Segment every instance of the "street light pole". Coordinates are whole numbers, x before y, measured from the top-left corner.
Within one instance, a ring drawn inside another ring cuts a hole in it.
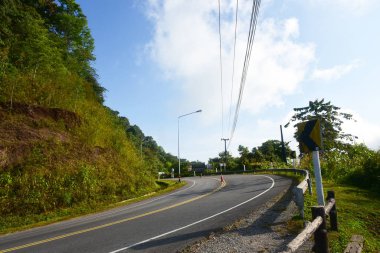
[[[180,178],[181,169],[180,152],[180,129],[179,131],[180,127],[179,126],[180,118],[196,113],[198,113],[202,112],[202,110],[198,110],[196,111],[182,115],[178,116],[178,133],[177,137],[178,136],[177,140],[178,148],[178,181],[181,182],[181,176]]]

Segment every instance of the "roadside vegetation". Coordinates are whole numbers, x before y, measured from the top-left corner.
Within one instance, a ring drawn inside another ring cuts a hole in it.
[[[156,197],[184,186],[187,183],[183,182],[179,183],[171,180],[160,180],[155,182],[155,187],[148,193],[139,197],[124,199],[120,198],[116,203],[115,200],[104,201],[102,202],[97,201],[87,202],[81,202],[69,208],[63,208],[49,212],[37,213],[28,215],[18,214],[7,215],[0,220],[0,234],[4,234],[34,227],[50,224],[58,221],[62,221],[82,215],[94,213],[125,205],[131,204],[149,198]]]
[[[157,190],[156,180],[158,171],[167,170],[175,166],[176,158],[163,150],[152,137],[144,135],[139,127],[130,123],[128,119],[117,112],[103,105],[105,89],[98,83],[96,71],[92,68],[94,44],[86,19],[79,5],[71,0],[54,0],[40,1],[18,0],[5,0],[0,2],[0,194],[0,230],[41,221],[93,210],[97,206],[101,206],[141,196]]]
[[[310,101],[308,106],[293,109],[294,114],[285,126],[295,125],[294,137],[298,139],[297,123],[303,122],[317,118],[321,120],[321,129],[323,146],[320,155],[322,175],[324,182],[324,190],[334,190],[336,195],[339,227],[339,232],[329,232],[330,246],[332,252],[343,252],[352,235],[357,234],[364,236],[365,240],[365,252],[377,252],[380,247],[378,238],[380,237],[380,224],[378,220],[380,207],[380,150],[376,151],[369,148],[365,145],[355,143],[356,137],[348,133],[344,133],[342,125],[346,121],[354,120],[351,114],[341,112],[340,108],[323,99]],[[234,158],[227,152],[227,169],[234,171],[242,171],[244,164],[247,170],[257,170],[269,168],[283,168],[290,167],[282,160],[281,142],[276,140],[268,140],[261,145],[250,150],[246,147],[239,146],[240,157]],[[311,154],[300,154],[297,168],[308,169],[312,178],[314,175],[314,171]],[[306,220],[311,220],[310,207],[317,204],[315,193],[311,196],[306,194],[305,206]],[[296,215],[293,221],[289,221],[289,229],[297,234],[303,229],[303,221]],[[209,163],[213,165],[212,170],[205,170],[211,172],[226,160],[223,151],[219,157],[210,159]],[[295,158],[293,151],[285,144],[285,151],[288,165],[291,158]],[[289,176],[281,172],[272,172],[278,174]],[[297,182],[300,177],[293,177]]]
[[[380,223],[378,218],[380,213],[380,150],[376,151],[369,148],[363,144],[355,144],[355,136],[342,132],[341,124],[343,123],[343,118],[347,120],[352,120],[352,115],[340,113],[340,108],[322,100],[310,101],[309,107],[295,108],[295,114],[290,121],[303,121],[315,118],[323,119],[322,124],[322,138],[324,145],[320,155],[322,175],[324,182],[325,197],[327,190],[334,190],[337,202],[338,222],[339,232],[329,231],[328,235],[331,252],[343,252],[352,236],[355,234],[361,235],[365,238],[364,252],[377,252],[380,247]],[[311,221],[311,206],[317,205],[315,190],[312,196],[305,194],[305,219]],[[300,161],[300,167],[308,169],[313,177],[313,172],[312,159],[310,154],[304,154]],[[299,229],[303,228],[300,220]],[[296,131],[295,137],[298,138]]]
[[[156,181],[158,172],[162,171],[169,175],[172,169],[178,167],[177,157],[165,152],[151,136],[146,136],[138,126],[131,124],[127,118],[104,105],[104,89],[98,81],[96,72],[92,65],[95,58],[93,54],[94,43],[86,18],[79,5],[73,0],[48,0],[42,1],[20,0],[1,0],[0,5],[0,216],[0,231],[4,232],[38,223],[43,224],[77,215],[104,209],[112,204],[137,198],[164,189],[169,190],[180,185],[164,186]],[[355,144],[356,136],[342,132],[342,122],[352,120],[352,115],[342,112],[338,107],[322,100],[310,101],[308,106],[297,108],[286,126],[317,118],[321,119],[323,147],[321,154],[322,177],[328,181],[324,188],[336,188],[341,228],[339,234],[332,233],[334,251],[338,251],[353,233],[363,234],[368,242],[367,251],[379,249],[379,224],[375,217],[379,218],[380,166],[380,151],[372,150],[363,144]],[[219,157],[210,158],[207,167],[203,162],[182,160],[183,176],[190,175],[198,169],[203,173],[220,171],[220,164],[226,162],[227,170],[236,171],[270,168],[287,168],[296,154],[287,144],[273,139],[251,148],[239,145],[239,157],[234,157],[229,153],[220,152]],[[301,154],[299,167],[313,172],[310,154]]]
[[[328,190],[334,190],[336,197],[336,201],[338,216],[338,232],[330,231],[329,224],[327,225],[328,231],[329,245],[331,252],[343,252],[350,240],[352,235],[358,234],[363,236],[365,240],[363,252],[377,252],[380,247],[380,243],[379,239],[380,233],[380,221],[378,218],[380,215],[380,198],[379,193],[357,187],[344,184],[338,184],[331,181],[324,181],[324,190],[326,195]],[[312,219],[310,206],[318,205],[314,194],[311,196],[305,193],[305,219],[310,221]],[[302,221],[299,219],[298,229],[302,229]]]
[[[334,190],[336,195],[337,205],[339,232],[328,231],[329,238],[330,246],[332,252],[343,252],[352,235],[356,234],[364,236],[365,241],[364,252],[377,252],[380,247],[380,223],[378,217],[380,217],[380,193],[379,189],[380,157],[380,153],[369,149],[363,145],[355,145],[349,148],[348,152],[339,156],[335,153],[329,156],[323,157],[321,165],[324,179],[324,190]],[[317,205],[315,194],[312,196],[306,195],[306,199],[305,208],[307,220],[311,220],[310,206]]]

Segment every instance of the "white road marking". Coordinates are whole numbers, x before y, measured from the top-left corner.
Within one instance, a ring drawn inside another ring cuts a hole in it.
[[[65,221],[65,225],[76,225],[85,224],[94,220],[101,218],[111,217],[113,215],[120,214],[118,213],[123,213],[127,210],[128,210],[148,204],[153,202],[167,197],[178,193],[192,188],[197,184],[194,180],[187,179],[192,182],[191,186],[169,194],[161,196],[162,197],[155,198],[149,201],[134,205],[132,203],[130,206],[126,206],[117,208],[114,210],[105,211],[100,213],[94,214],[90,214],[87,218],[85,217],[81,217],[75,218],[71,220]],[[57,224],[52,224],[55,225]]]
[[[162,196],[151,200],[140,204],[134,205],[124,209],[122,210],[126,210],[141,206],[147,204],[151,203],[158,200],[165,198],[169,196],[174,195],[180,192],[190,189],[195,186],[196,182],[192,180],[189,179],[187,179],[193,183],[190,187],[183,189],[180,190],[167,195]]]
[[[91,219],[92,220],[100,218],[109,217],[116,214],[126,212],[124,211],[128,210],[145,205],[167,197],[192,188],[196,185],[196,182],[192,180],[188,179],[188,180],[192,182],[192,184],[191,186],[172,193],[170,194],[164,195],[160,197],[151,199],[151,200],[138,204],[134,205],[132,204],[129,206],[117,208],[116,210],[104,211],[106,212],[95,214],[90,216],[88,220],[85,220],[81,223],[85,223],[87,222]],[[74,223],[74,225],[77,225],[79,223]]]
[[[121,248],[111,252],[109,253],[116,253],[148,242],[165,236],[176,232],[187,228],[208,220],[218,216],[232,210],[249,202],[259,197],[267,192],[273,188],[275,184],[275,181],[271,177],[263,175],[257,175],[260,176],[269,178],[272,182],[272,184],[268,189],[257,195],[247,200],[227,209],[205,218],[192,223],[187,225],[170,231],[165,233],[145,240],[131,245],[123,248]]]
[[[189,199],[185,201],[166,207],[160,209],[145,213],[132,217],[119,220],[94,227],[92,227],[85,229],[65,234],[60,235],[55,237],[49,238],[42,240],[18,246],[11,248],[0,250],[0,253],[5,252],[9,252],[30,247],[33,246],[38,245],[57,240],[92,231],[108,227],[133,220],[143,217],[166,210],[182,205],[186,204],[199,199],[207,196],[219,190],[224,187],[225,183],[222,183],[221,186],[206,194],[201,195],[197,197]],[[183,190],[190,189],[188,188],[187,188]],[[170,194],[173,195],[174,193]]]

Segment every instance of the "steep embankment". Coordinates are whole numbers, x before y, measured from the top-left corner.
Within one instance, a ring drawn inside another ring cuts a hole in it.
[[[65,209],[82,207],[89,210],[92,206],[130,198],[156,188],[155,179],[156,173],[166,162],[165,153],[152,138],[146,138],[138,126],[131,126],[127,118],[120,117],[117,112],[103,105],[105,89],[98,82],[96,72],[92,65],[95,58],[93,54],[94,44],[86,18],[76,1],[55,0],[43,1],[4,0],[0,2],[0,202],[0,228],[17,226],[43,219],[50,213],[58,213]],[[141,139],[145,139],[145,147],[141,146]]]
[[[105,147],[95,146],[88,143],[83,139],[84,133],[88,127],[88,123],[76,114],[67,110],[52,108],[47,108],[16,103],[10,109],[10,104],[0,103],[0,214],[2,218],[0,222],[0,228],[9,227],[12,220],[80,205],[90,206],[100,202],[111,202],[129,198],[152,190],[155,186],[153,177],[147,171],[143,172],[138,170],[143,164],[134,159],[133,149],[129,150],[129,155],[122,151],[128,143],[126,136],[119,142],[124,143],[124,148]]]

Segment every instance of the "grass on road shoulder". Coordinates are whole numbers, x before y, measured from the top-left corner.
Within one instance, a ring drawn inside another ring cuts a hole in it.
[[[130,204],[150,198],[158,196],[177,189],[187,184],[184,180],[180,183],[173,180],[160,180],[156,182],[157,186],[157,190],[148,194],[131,199],[121,201],[114,203],[107,202],[107,203],[102,202],[102,203],[97,202],[83,203],[69,208],[56,210],[55,212],[42,213],[37,215],[17,216],[12,216],[2,217],[0,220],[0,235],[13,232],[50,224],[56,222],[65,220],[84,215],[100,212],[113,208]]]
[[[328,235],[330,252],[343,252],[350,240],[352,235],[357,234],[363,236],[365,240],[364,247],[364,252],[379,252],[380,246],[380,193],[376,193],[356,187],[338,184],[331,182],[324,182],[324,192],[327,197],[327,190],[334,190],[335,192],[338,217],[338,232],[330,231],[328,222]],[[311,207],[317,205],[317,201],[315,193],[315,181],[313,187],[313,195],[305,194],[305,220],[312,221]],[[298,214],[288,224],[288,228],[290,232],[297,234],[303,230],[303,223]],[[276,172],[275,174],[290,177],[297,183],[303,180],[303,176],[292,173]]]
[[[329,245],[331,252],[343,252],[347,245],[352,235],[357,234],[363,236],[365,240],[364,247],[364,252],[379,252],[380,246],[380,198],[379,193],[375,193],[366,190],[351,186],[337,184],[330,182],[324,182],[324,186],[325,196],[327,196],[327,190],[333,190],[335,191],[338,220],[338,232],[331,231],[329,228],[329,220],[328,223],[328,233]],[[311,206],[317,205],[315,189],[312,196],[305,194],[305,215],[307,220],[311,221]]]

